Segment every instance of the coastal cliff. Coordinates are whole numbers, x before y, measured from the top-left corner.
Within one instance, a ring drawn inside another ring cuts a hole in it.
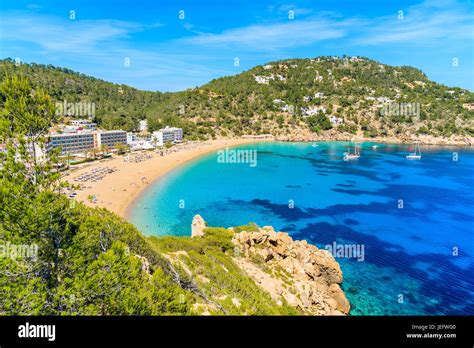
[[[248,232],[244,231],[236,234],[232,240],[235,247],[233,260],[244,271],[261,287],[268,292],[277,303],[281,303],[283,298],[290,305],[306,313],[317,315],[336,315],[349,314],[350,304],[339,285],[344,279],[339,265],[328,251],[319,249],[303,240],[294,240],[285,232],[275,232],[271,226],[266,226],[255,232]]]
[[[340,287],[343,277],[339,265],[328,251],[319,249],[303,240],[293,240],[287,233],[274,231],[272,226],[259,227],[253,224],[226,229],[220,228],[208,228],[202,216],[196,215],[192,221],[192,237],[166,237],[152,238],[153,243],[159,247],[160,251],[174,267],[181,270],[184,277],[188,277],[200,293],[192,307],[196,314],[206,315],[217,314],[235,314],[239,315],[262,314],[345,315],[350,312],[350,304]]]

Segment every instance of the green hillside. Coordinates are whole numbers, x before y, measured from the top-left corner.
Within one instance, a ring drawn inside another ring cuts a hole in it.
[[[474,102],[473,93],[457,88],[450,88],[429,81],[423,73],[411,67],[388,67],[366,59],[351,62],[343,59],[321,58],[275,62],[253,68],[236,76],[217,79],[199,88],[176,93],[153,93],[117,85],[63,69],[35,64],[15,66],[11,60],[1,60],[0,109],[0,143],[7,145],[4,151],[0,151],[0,252],[8,257],[0,257],[0,315],[146,315],[229,314],[298,314],[302,312],[284,303],[279,304],[236,265],[231,241],[235,233],[253,230],[254,226],[241,227],[231,231],[219,228],[206,228],[204,237],[195,239],[183,237],[145,238],[133,226],[104,209],[90,209],[60,194],[66,184],[60,180],[58,151],[47,152],[47,161],[39,161],[34,150],[35,144],[44,145],[49,126],[62,120],[55,113],[55,102],[96,102],[96,120],[102,127],[133,129],[141,118],[147,117],[153,129],[165,124],[182,126],[190,139],[259,132],[278,134],[309,131],[364,132],[369,135],[427,132],[434,135],[472,134],[473,113],[464,105]],[[382,97],[404,103],[421,103],[418,121],[404,115],[382,115],[375,99]],[[326,114],[342,118],[345,122],[333,129],[326,116],[320,113],[307,117],[302,110],[325,106]],[[35,246],[36,253],[21,255],[19,248]],[[286,277],[288,290],[294,286]],[[292,106],[286,111],[282,110],[283,105]]]
[[[61,173],[57,170],[59,162],[58,151],[52,150],[40,159],[33,150],[36,144],[43,148],[46,140],[44,136],[53,122],[57,122],[53,100],[49,95],[40,89],[33,90],[27,79],[22,76],[4,79],[0,86],[3,98],[0,102],[0,143],[5,144],[5,150],[0,152],[0,315],[179,315],[200,314],[204,311],[214,314],[296,314],[297,310],[284,304],[279,305],[248,276],[233,263],[230,247],[233,233],[220,228],[206,228],[203,238],[193,239],[187,237],[170,239],[146,238],[132,225],[105,209],[93,209],[66,197],[60,192],[71,185],[61,180]],[[187,265],[196,271],[189,274],[182,266],[171,261],[174,251],[189,252],[192,258]],[[198,277],[214,280],[212,287],[199,281]],[[217,267],[213,260],[219,260],[223,267]]]
[[[238,75],[216,79],[198,88],[172,93],[146,92],[123,85],[117,85],[66,69],[34,64],[23,64],[17,67],[11,59],[0,61],[0,79],[19,73],[27,76],[35,87],[43,87],[54,100],[72,102],[83,101],[96,103],[96,120],[103,128],[119,128],[131,130],[137,127],[139,119],[148,118],[151,129],[156,129],[166,124],[183,127],[187,136],[192,139],[247,134],[269,133],[280,135],[329,131],[338,133],[361,134],[367,137],[427,134],[437,136],[474,135],[474,111],[469,109],[468,103],[474,103],[474,94],[461,88],[449,87],[430,81],[420,70],[408,66],[396,67],[385,65],[366,58],[351,59],[347,57],[320,57],[312,59],[295,59],[270,62],[264,66],[257,66]],[[400,106],[409,104],[420,112],[394,112],[382,114],[381,109],[386,102]],[[325,116],[320,112],[307,116],[301,109],[325,109]],[[344,120],[341,125],[334,126],[327,120],[330,115]],[[266,79],[268,83],[257,83],[257,78]],[[323,97],[314,97],[317,92]],[[286,104],[288,110],[281,110]]]

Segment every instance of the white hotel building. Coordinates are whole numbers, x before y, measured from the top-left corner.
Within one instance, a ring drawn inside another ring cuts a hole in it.
[[[82,154],[94,149],[100,150],[104,146],[111,148],[118,144],[127,144],[127,132],[120,130],[113,130],[109,131],[81,131],[73,133],[53,133],[48,136],[47,150],[50,150],[54,148],[61,147],[61,155],[73,155]]]
[[[151,136],[145,136],[134,133],[127,133],[127,143],[132,150],[136,150],[149,149],[162,146],[168,143],[180,143],[183,139],[183,131],[181,128],[171,127],[166,127],[152,133]]]
[[[50,134],[48,138],[47,149],[48,151],[56,148],[61,147],[61,155],[70,155],[84,153],[93,149],[96,147],[96,143],[94,135],[92,132],[83,132],[79,133],[74,133]]]
[[[152,133],[159,139],[161,139],[161,143],[162,145],[167,143],[168,142],[177,143],[182,141],[183,137],[183,131],[181,128],[171,127],[165,127],[159,131]]]
[[[82,129],[74,128],[78,125],[74,125],[69,128],[64,128],[64,133],[52,133],[48,135],[47,151],[56,148],[61,147],[61,155],[78,155],[86,153],[94,149],[100,150],[104,147],[111,149],[118,144],[129,145],[132,150],[149,149],[164,145],[169,142],[176,143],[183,141],[183,131],[181,128],[169,127],[164,128],[158,131],[153,132],[152,135],[145,136],[120,130],[108,130],[110,131],[100,130]]]

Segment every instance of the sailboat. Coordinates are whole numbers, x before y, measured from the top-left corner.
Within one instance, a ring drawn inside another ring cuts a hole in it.
[[[410,153],[405,157],[408,159],[421,159],[421,150],[419,144],[416,144],[415,147],[415,152],[411,153]]]
[[[350,160],[357,159],[360,157],[360,153],[358,148],[356,144],[354,151],[354,153],[351,153],[349,150],[349,153],[345,153],[344,159],[346,160]]]

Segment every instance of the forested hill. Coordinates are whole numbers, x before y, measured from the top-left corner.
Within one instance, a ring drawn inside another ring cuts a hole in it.
[[[0,60],[0,78],[2,82],[6,76],[21,74],[27,76],[30,80],[33,87],[43,87],[56,103],[65,101],[72,102],[94,102],[96,106],[96,119],[104,128],[114,128],[133,129],[137,124],[139,119],[144,117],[146,110],[154,106],[162,97],[161,93],[141,91],[128,86],[115,84],[79,73],[65,68],[61,68],[50,65],[37,64],[33,63],[16,66],[14,61],[10,59]]]
[[[447,137],[452,135],[469,136],[474,135],[473,119],[474,93],[460,88],[448,87],[431,81],[419,70],[409,66],[396,67],[385,65],[366,58],[334,57],[321,57],[312,59],[295,59],[273,62],[253,68],[238,75],[220,78],[198,88],[172,93],[146,92],[123,85],[113,84],[65,69],[35,64],[23,64],[17,67],[12,60],[2,60],[0,72],[2,81],[6,74],[10,75],[20,73],[27,75],[35,86],[41,86],[56,100],[96,102],[96,121],[105,128],[119,128],[130,130],[136,127],[139,119],[147,117],[152,130],[166,124],[184,127],[187,137],[198,138],[246,134],[271,133],[275,135],[308,134],[330,131],[334,134],[359,134],[367,137],[384,136],[401,136],[426,134]],[[330,116],[338,122],[329,122]]]

